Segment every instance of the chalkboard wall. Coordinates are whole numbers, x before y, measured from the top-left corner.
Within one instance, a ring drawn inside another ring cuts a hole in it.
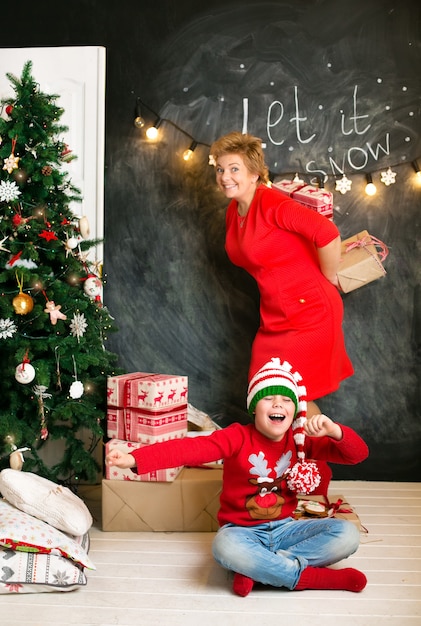
[[[258,295],[252,279],[229,263],[224,250],[224,214],[227,201],[216,191],[213,169],[208,165],[209,143],[232,129],[245,130],[262,137],[272,177],[291,178],[297,171],[308,183],[318,176],[334,194],[334,220],[345,238],[365,229],[388,245],[390,252],[385,264],[387,277],[343,296],[345,309],[344,331],[355,373],[338,392],[320,402],[324,412],[356,429],[370,445],[370,459],[355,468],[334,467],[334,478],[412,481],[421,479],[421,362],[420,211],[421,186],[416,186],[413,162],[421,157],[421,6],[417,0],[349,0],[213,1],[208,8],[189,0],[129,0],[119,4],[108,0],[80,0],[52,9],[48,3],[20,1],[18,25],[15,6],[5,5],[3,19],[11,28],[3,29],[1,46],[105,45],[107,53],[105,300],[120,330],[107,343],[120,357],[120,364],[128,370],[188,374],[190,403],[223,425],[247,419],[244,411],[250,346],[258,325]],[[160,141],[151,144],[133,123],[137,98],[147,105],[140,111],[149,123],[161,116]],[[345,195],[334,189],[343,171],[353,186]],[[378,193],[369,198],[364,191],[366,173],[372,174]],[[193,141],[197,144],[192,161],[186,163],[181,156]],[[396,175],[394,184],[384,184],[380,177],[390,168]],[[42,14],[43,29],[32,30]]]

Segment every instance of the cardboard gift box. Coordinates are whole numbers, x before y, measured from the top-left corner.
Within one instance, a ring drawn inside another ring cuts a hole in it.
[[[348,502],[346,498],[342,495],[328,494],[328,498],[322,495],[313,495],[299,495],[297,508],[294,513],[295,519],[302,519],[318,517],[333,517],[347,520],[355,524],[360,531],[365,530],[360,521],[359,517],[352,506]],[[323,506],[319,507],[311,507],[306,508],[306,504],[315,503]]]
[[[222,468],[215,469],[201,468],[184,468],[172,483],[147,483],[127,481],[118,481],[103,479],[102,484],[102,530],[107,531],[164,532],[168,531],[183,532],[212,532],[218,530],[217,514],[220,506],[219,500],[222,484]]]
[[[124,469],[113,466],[112,467],[105,465],[106,478],[113,481],[146,482],[171,482],[175,480],[182,469],[182,467],[170,468],[157,470],[149,473],[137,474],[130,469]],[[119,448],[124,452],[128,453],[133,450],[140,447],[141,444],[123,440],[113,439],[105,443],[105,455],[115,448]]]
[[[292,193],[292,198],[301,204],[316,211],[327,218],[333,221],[333,194],[325,189],[317,188],[311,185],[307,185],[297,190]]]
[[[286,195],[291,197],[294,192],[300,189],[306,185],[303,181],[285,180],[282,180],[273,182],[273,186],[279,190]]]
[[[350,292],[380,278],[385,276],[386,272],[383,263],[388,253],[387,247],[380,241],[376,238],[370,235],[366,229],[343,241],[341,245],[341,259],[338,272],[338,277],[341,290],[345,293]]]

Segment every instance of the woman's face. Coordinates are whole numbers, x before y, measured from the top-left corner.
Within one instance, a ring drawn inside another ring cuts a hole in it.
[[[218,158],[216,164],[216,181],[219,188],[225,195],[228,198],[237,200],[239,204],[250,204],[255,192],[258,179],[258,174],[252,173],[248,170],[241,155],[237,154],[227,154]]]

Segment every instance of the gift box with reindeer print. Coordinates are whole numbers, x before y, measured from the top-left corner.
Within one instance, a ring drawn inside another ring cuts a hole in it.
[[[108,401],[107,420],[107,433],[108,437],[146,444],[182,437],[187,434],[188,378],[184,376],[138,372],[133,374],[109,377],[107,384]]]

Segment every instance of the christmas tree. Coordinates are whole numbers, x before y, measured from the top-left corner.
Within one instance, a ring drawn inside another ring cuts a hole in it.
[[[65,164],[74,156],[62,137],[68,129],[59,122],[64,110],[57,105],[58,95],[44,95],[32,76],[32,62],[25,63],[20,80],[12,74],[6,74],[15,92],[15,97],[4,100],[0,125],[0,360],[1,391],[0,396],[0,469],[10,466],[30,471],[56,482],[74,484],[81,480],[91,482],[97,478],[100,465],[96,448],[102,441],[106,401],[106,378],[115,372],[116,356],[103,347],[107,334],[115,329],[110,314],[101,301],[101,265],[89,257],[98,241],[89,239],[89,225],[85,216],[76,216],[72,205],[81,201],[80,191],[71,183]]]

